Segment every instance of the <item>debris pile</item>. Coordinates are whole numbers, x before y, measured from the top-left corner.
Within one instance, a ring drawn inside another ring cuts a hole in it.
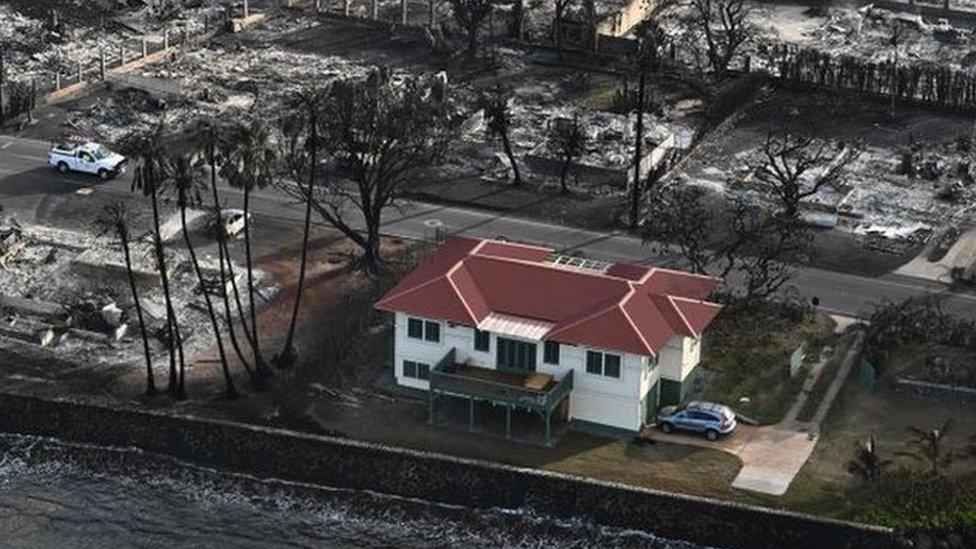
[[[801,6],[762,4],[753,7],[752,20],[763,38],[776,40],[825,51],[835,56],[849,55],[873,62],[885,62],[897,57],[900,63],[929,62],[957,70],[976,68],[976,57],[972,54],[976,36],[972,28],[954,26],[946,20],[930,21],[918,15],[892,11],[868,5],[858,9],[843,7],[802,10]]]
[[[0,235],[7,235],[5,242],[13,235],[23,244],[18,253],[0,266],[0,339],[4,337],[46,347],[57,355],[95,363],[139,363],[141,351],[135,312],[122,253],[114,241],[82,233],[38,226],[11,227],[10,223],[0,226]],[[183,251],[167,248],[166,254],[173,302],[179,316],[181,332],[188,350],[200,350],[212,346],[212,336],[199,284]],[[167,353],[165,305],[149,238],[130,242],[135,278],[154,353],[158,356]],[[216,259],[201,255],[202,267],[211,282],[219,279]],[[268,295],[275,290],[264,283],[265,275],[257,269],[259,295]],[[209,291],[220,295],[218,284]],[[236,276],[244,270],[238,266]]]

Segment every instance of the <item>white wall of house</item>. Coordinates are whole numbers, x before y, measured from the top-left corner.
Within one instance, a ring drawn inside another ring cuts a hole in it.
[[[661,352],[659,359],[662,378],[677,381],[683,381],[688,375],[700,362],[701,342],[700,338],[684,337],[673,337]]]
[[[407,360],[427,364],[432,368],[444,357],[453,344],[449,345],[447,335],[445,331],[446,323],[440,322],[440,331],[441,335],[440,342],[431,342],[408,337],[407,326],[408,315],[396,312],[394,321],[395,343],[395,359],[394,366],[397,383],[401,385],[425,390],[429,389],[429,381],[404,376],[403,364]]]
[[[560,344],[559,364],[546,364],[543,342],[502,335],[507,338],[535,343],[537,360],[536,371],[553,375],[558,381],[570,370],[574,370],[574,388],[570,396],[569,418],[635,431],[641,428],[643,422],[641,402],[649,390],[653,389],[664,371],[664,364],[659,365],[649,357],[598,349],[591,349],[569,344]],[[456,349],[456,362],[492,369],[496,367],[497,334],[492,333],[488,352],[475,351],[474,328],[440,322],[440,342],[435,343],[408,337],[407,326],[409,316],[398,312],[395,316],[395,376],[398,384],[425,390],[429,389],[428,381],[405,376],[402,365],[406,360],[427,364],[434,367],[452,347]],[[621,378],[616,378],[586,372],[587,349],[621,356]],[[684,358],[674,357],[678,364],[684,364]],[[684,348],[679,346],[675,352]]]

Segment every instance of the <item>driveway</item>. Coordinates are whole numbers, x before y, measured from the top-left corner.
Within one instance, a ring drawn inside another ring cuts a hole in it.
[[[665,434],[652,427],[645,430],[644,436],[651,440],[702,447],[726,452],[737,456],[744,465],[732,483],[733,488],[780,496],[786,493],[792,481],[809,458],[815,448],[821,423],[860,354],[863,340],[862,334],[858,334],[850,346],[836,375],[819,405],[812,422],[801,422],[796,419],[823,369],[823,363],[818,364],[805,383],[802,391],[784,419],[775,425],[759,427],[740,424],[731,435],[712,442],[700,436],[684,434]]]

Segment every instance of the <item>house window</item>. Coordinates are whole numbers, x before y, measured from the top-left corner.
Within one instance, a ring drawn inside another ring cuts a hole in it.
[[[424,324],[422,320],[415,318],[408,318],[408,324],[407,331],[408,337],[416,339],[423,339],[423,326]]]
[[[414,339],[420,339],[432,342],[440,342],[440,323],[432,321],[426,321],[416,318],[408,318],[407,331],[408,337]]]
[[[428,364],[405,360],[403,362],[403,376],[405,377],[425,380],[429,380],[430,376],[430,367]]]
[[[499,369],[515,370],[521,372],[531,372],[535,371],[536,361],[536,344],[527,342],[519,341],[498,337],[496,343],[497,349],[496,364]]]
[[[474,347],[476,351],[489,352],[490,348],[490,333],[486,331],[483,331],[475,329],[474,343]]]
[[[544,341],[544,362],[548,364],[558,365],[560,357],[560,346],[558,342],[552,341]]]
[[[587,373],[615,378],[621,378],[621,358],[619,355],[594,351],[587,351],[586,364],[586,369]]]
[[[432,342],[440,342],[440,324],[436,322],[430,321],[425,321],[425,329],[424,340]]]

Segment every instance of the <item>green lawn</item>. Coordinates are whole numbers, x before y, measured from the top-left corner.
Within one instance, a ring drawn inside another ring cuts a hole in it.
[[[824,344],[835,342],[834,323],[827,315],[811,315],[801,320],[784,317],[763,309],[755,312],[720,318],[712,328],[712,337],[701,362],[706,374],[706,386],[700,398],[730,405],[738,412],[765,424],[772,424],[781,420],[794,401],[803,384],[810,363],[818,357]],[[803,344],[807,357],[804,366],[796,377],[791,378],[788,372],[789,356]]]

